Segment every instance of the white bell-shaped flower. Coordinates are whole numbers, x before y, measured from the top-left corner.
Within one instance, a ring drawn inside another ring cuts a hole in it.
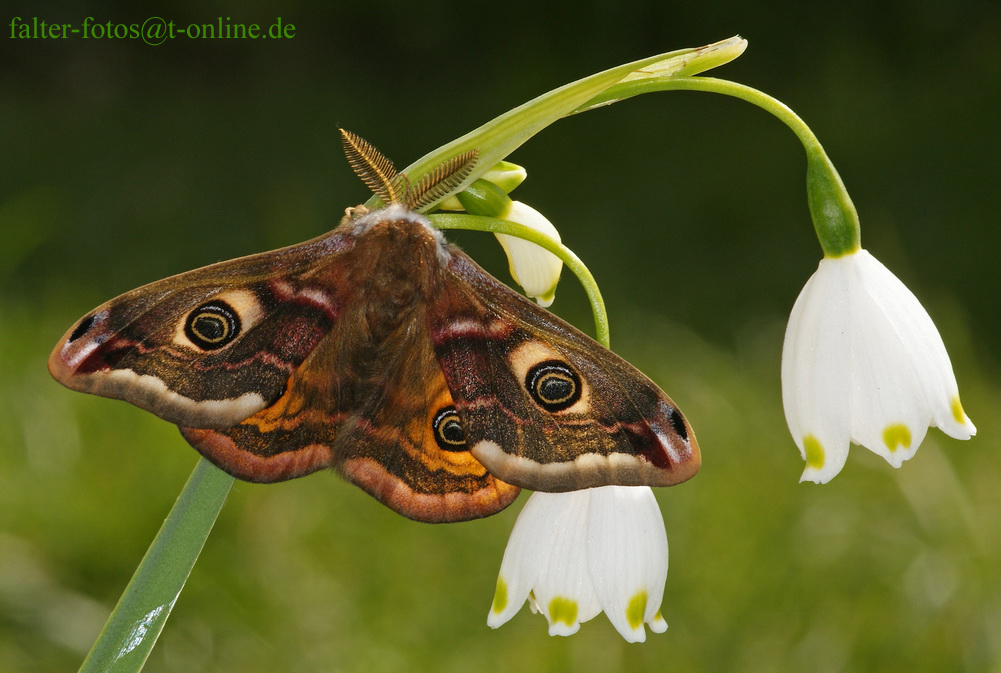
[[[563,263],[558,257],[534,243],[520,238],[498,233],[496,236],[508,257],[510,272],[515,281],[523,288],[528,296],[533,298],[543,307],[549,307],[554,300],[556,287],[562,270]],[[500,218],[528,226],[557,241],[561,241],[559,232],[551,222],[535,209],[520,201],[511,201],[507,211],[499,215]]]
[[[807,465],[800,480],[826,483],[839,473],[846,461],[850,442],[861,444],[897,467],[914,455],[929,426],[935,426],[956,439],[968,439],[977,432],[960,403],[957,383],[943,341],[927,312],[907,287],[867,251],[861,249],[839,257],[825,257],[800,294],[792,310],[785,337],[782,360],[782,392],[788,426]]]
[[[662,516],[652,490],[646,487],[607,486],[568,493],[534,493],[518,517],[502,561],[493,603],[488,616],[488,626],[497,628],[509,620],[528,598],[533,611],[541,611],[548,619],[550,635],[571,635],[579,629],[579,625],[604,611],[617,630],[629,642],[645,641],[644,622],[657,634],[668,628],[660,610],[668,566],[668,544]]]

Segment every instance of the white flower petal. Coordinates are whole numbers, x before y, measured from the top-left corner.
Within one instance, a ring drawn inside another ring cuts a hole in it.
[[[850,410],[852,440],[878,454],[895,467],[900,467],[903,461],[913,456],[925,434],[931,417],[920,383],[915,366],[888,316],[869,294],[869,287],[860,280],[849,287],[852,311],[848,337],[852,359],[853,391]],[[855,266],[847,271],[857,273],[860,267]]]
[[[949,356],[941,337],[931,318],[912,292],[881,263],[865,250],[858,252],[862,281],[873,300],[878,305],[896,331],[902,347],[915,367],[915,372],[924,395],[924,399],[933,420],[932,424],[956,439],[967,439],[976,434],[976,429],[963,410],[959,400],[959,391]]]
[[[503,557],[494,598],[487,621],[489,627],[498,628],[517,613],[536,584],[543,567],[548,566],[551,546],[545,542],[555,537],[559,523],[558,511],[553,507],[558,504],[544,498],[536,498],[534,493],[520,513],[513,529]]]
[[[783,349],[782,373],[783,399],[788,425],[807,465],[801,479],[827,483],[844,465],[850,440],[863,445],[897,467],[914,455],[929,426],[935,424],[954,437],[965,439],[975,433],[975,428],[963,411],[949,357],[933,322],[913,294],[871,254],[861,250],[838,258],[825,258],[803,289],[792,310]]]
[[[619,633],[629,642],[643,642],[646,636],[643,624],[650,621],[652,628],[666,626],[659,614],[668,566],[668,545],[661,512],[651,489],[646,487],[607,486],[593,489],[589,516],[587,553],[594,589],[602,608]]]
[[[496,596],[487,623],[495,628],[510,619],[527,598],[533,611],[541,611],[549,621],[549,635],[571,635],[577,631],[581,622],[591,619],[604,609],[615,627],[630,643],[645,640],[644,621],[655,632],[662,632],[668,627],[660,613],[667,568],[667,542],[660,510],[651,490],[645,487],[604,487],[568,493],[534,493],[520,514],[503,559]]]
[[[810,278],[793,307],[784,343],[782,362],[783,402],[788,424],[806,465],[801,479],[825,484],[840,471],[847,458],[850,440],[850,431],[841,420],[849,414],[850,371],[842,364],[850,358],[848,342],[842,338],[843,326],[848,320],[847,284],[843,278],[825,268],[826,258],[816,273]]]
[[[587,561],[587,523],[590,499],[588,490],[568,493],[534,493],[531,497],[545,502],[553,524],[552,533],[547,539],[539,542],[550,547],[547,562],[543,565],[533,592],[538,608],[548,619],[550,635],[568,636],[576,632],[581,622],[591,619],[599,612],[600,608],[592,587]]]
[[[552,304],[562,268],[562,261],[557,257],[540,246],[525,240],[503,234],[495,234],[504,249],[509,261],[510,273],[517,283],[522,286],[528,296],[534,298],[542,306],[546,307]],[[530,206],[518,201],[512,201],[510,209],[502,218],[528,226],[558,241],[561,241],[558,230],[540,213]]]

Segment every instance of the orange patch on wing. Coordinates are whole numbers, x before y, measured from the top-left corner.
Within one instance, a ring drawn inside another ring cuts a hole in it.
[[[279,429],[292,429],[301,422],[299,415],[303,410],[306,401],[301,395],[294,392],[295,387],[290,384],[285,393],[270,406],[244,420],[242,424],[253,425],[259,433],[264,434]]]
[[[443,376],[435,383],[438,390],[434,393],[433,401],[429,404],[423,417],[417,415],[406,424],[406,432],[417,445],[437,447],[437,442],[435,438],[432,423],[434,418],[440,410],[454,405],[451,395],[445,384]]]
[[[489,516],[507,507],[517,496],[520,489],[490,476],[488,485],[470,493],[458,491],[437,494],[417,493],[400,479],[389,472],[371,458],[354,458],[345,462],[342,468],[346,477],[395,511],[411,519],[432,523],[461,521]]]
[[[419,461],[430,471],[443,470],[453,475],[483,477],[487,470],[467,451],[447,451],[442,449],[436,441],[433,420],[441,410],[456,406],[440,370],[437,377],[421,389],[422,395],[419,399],[402,387],[389,390],[384,408],[398,412],[402,409],[409,410],[401,420],[379,418],[371,423],[370,432],[386,443],[393,443],[412,458]]]

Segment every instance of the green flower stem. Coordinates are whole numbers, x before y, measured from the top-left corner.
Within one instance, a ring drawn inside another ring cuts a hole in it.
[[[825,256],[836,257],[855,252],[860,246],[860,227],[857,212],[838,173],[815,135],[805,122],[786,105],[761,91],[730,81],[707,77],[672,77],[623,82],[610,87],[573,111],[578,113],[640,94],[656,91],[687,90],[710,92],[735,97],[758,106],[779,119],[791,129],[802,143],[807,155],[807,183],[809,207],[816,232]]]
[[[577,277],[584,289],[591,305],[595,323],[596,340],[607,348],[610,344],[609,326],[605,306],[596,282],[590,272],[577,255],[561,243],[528,226],[500,219],[478,215],[437,213],[427,216],[438,229],[463,229],[510,235],[527,240],[540,246],[560,258],[563,262]]]
[[[88,656],[80,668],[81,673],[123,673],[140,671],[156,641],[229,493],[235,479],[201,458],[132,578]]]
[[[517,107],[459,138],[427,154],[403,170],[412,184],[417,184],[424,175],[438,167],[442,162],[474,148],[479,153],[477,165],[462,184],[441,197],[440,201],[461,190],[488,171],[534,135],[557,120],[567,115],[619,82],[642,81],[647,78],[688,77],[723,64],[739,56],[746,47],[746,41],[737,36],[707,46],[679,50],[643,59],[606,70],[553,90]],[[379,207],[380,200],[373,196],[364,205],[370,209]],[[433,209],[437,202],[428,206],[427,210]]]

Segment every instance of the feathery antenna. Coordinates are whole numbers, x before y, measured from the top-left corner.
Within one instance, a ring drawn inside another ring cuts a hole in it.
[[[353,170],[372,191],[385,203],[401,203],[418,212],[439,200],[462,183],[472,171],[478,158],[478,151],[474,149],[449,159],[427,174],[415,185],[411,185],[406,174],[398,173],[391,161],[369,143],[359,136],[342,128],[340,129],[345,155]]]
[[[401,179],[391,161],[387,158],[372,145],[359,136],[345,129],[341,128],[342,143],[346,157],[352,169],[368,187],[375,194],[385,203],[400,203],[405,192]]]
[[[475,166],[478,156],[478,151],[473,149],[448,160],[427,174],[414,186],[406,193],[407,205],[413,210],[418,211],[432,204],[460,185],[470,173]]]

